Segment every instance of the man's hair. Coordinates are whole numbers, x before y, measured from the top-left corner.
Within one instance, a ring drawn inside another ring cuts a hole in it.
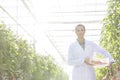
[[[84,29],[85,30],[86,30],[84,25],[83,24],[79,24],[75,27],[75,31],[78,26],[82,26]]]

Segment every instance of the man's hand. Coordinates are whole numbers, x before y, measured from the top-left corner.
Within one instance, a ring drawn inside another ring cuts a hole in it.
[[[89,58],[85,58],[84,62],[89,65],[93,65],[92,60]]]
[[[99,60],[93,60],[89,58],[86,58],[84,62],[89,65],[93,66],[106,65],[107,65],[107,63]]]
[[[93,60],[93,62],[94,66],[98,66],[107,65],[109,63],[98,60]]]

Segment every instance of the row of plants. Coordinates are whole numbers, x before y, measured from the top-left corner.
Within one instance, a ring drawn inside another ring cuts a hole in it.
[[[114,63],[112,68],[110,72],[111,72],[112,75],[109,75],[110,80],[111,80],[111,79],[113,75],[114,73],[115,75],[115,70],[119,71],[118,70],[117,67],[120,67],[120,0],[108,0],[107,3],[108,6],[107,13],[106,17],[104,18],[102,22],[103,26],[102,28],[101,37],[100,43],[102,46],[103,47],[110,52],[114,59],[115,59],[115,63]],[[103,76],[105,76],[108,70],[108,68],[104,68],[102,69],[98,69],[96,70],[97,76],[97,80],[102,80]]]
[[[55,59],[51,56],[49,55],[45,56],[36,54],[32,45],[28,43],[28,42],[17,35],[13,33],[11,29],[6,27],[7,26],[3,23],[1,23],[0,26],[0,80],[32,80],[68,80],[68,76],[66,72],[64,71],[62,67],[58,66],[55,62]]]

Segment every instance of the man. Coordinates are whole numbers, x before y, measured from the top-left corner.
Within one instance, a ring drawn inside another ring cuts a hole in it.
[[[84,37],[85,33],[86,29],[85,31],[85,26],[81,24],[77,25],[75,28],[75,32],[77,36],[77,40],[70,45],[68,51],[68,64],[69,64],[74,66],[72,74],[72,80],[96,80],[95,71],[93,66],[97,65],[101,65],[106,64],[106,63],[99,61],[93,60],[94,52],[100,53],[102,55],[109,59],[109,63],[108,67],[110,68],[112,64],[114,61],[114,60],[108,52],[96,44],[92,42],[87,40]]]

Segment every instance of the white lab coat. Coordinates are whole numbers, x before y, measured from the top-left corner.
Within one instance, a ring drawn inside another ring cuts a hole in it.
[[[72,80],[96,80],[94,68],[93,66],[90,66],[84,63],[84,60],[86,57],[93,58],[94,52],[95,52],[99,53],[108,58],[109,58],[109,61],[112,62],[114,61],[109,53],[107,53],[107,51],[100,47],[96,44],[90,41],[85,40],[85,47],[84,51],[83,49],[80,45],[78,41],[76,39],[76,41],[72,43],[69,47],[68,52],[68,64],[73,65],[74,67],[72,73]]]

